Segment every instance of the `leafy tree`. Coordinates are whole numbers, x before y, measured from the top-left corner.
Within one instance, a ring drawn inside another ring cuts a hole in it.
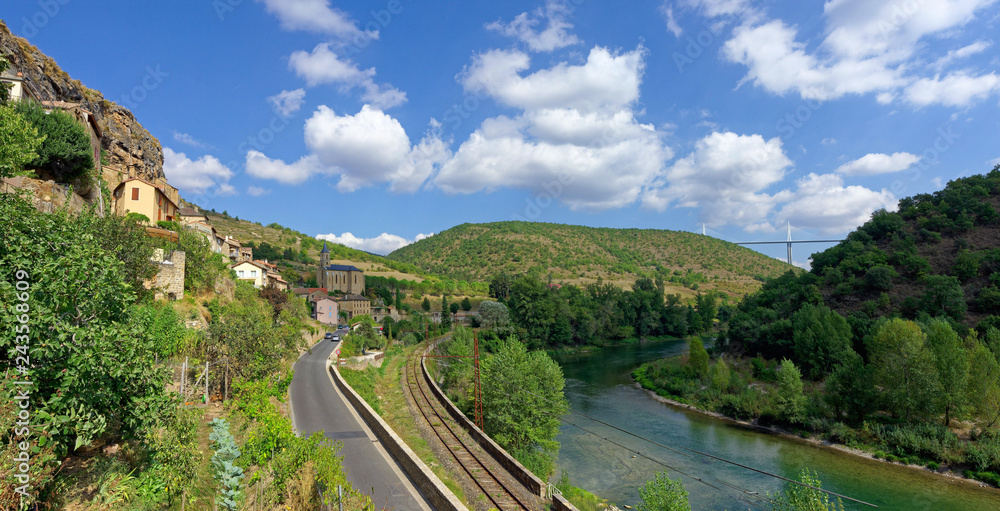
[[[981,259],[981,255],[966,249],[961,249],[956,257],[954,265],[952,269],[952,274],[962,282],[965,282],[979,274]]]
[[[879,401],[879,394],[874,384],[874,370],[871,365],[865,364],[861,356],[851,348],[841,354],[841,361],[836,365],[825,383],[826,398],[833,408],[838,419],[845,413],[849,422],[853,424],[860,424],[871,413],[877,409]]]
[[[454,302],[449,305],[450,312],[453,315],[457,314],[459,310],[461,310],[459,303],[455,302]]]
[[[704,347],[702,340],[698,337],[692,337],[689,341],[689,365],[694,374],[700,377],[704,377],[708,374],[709,364],[709,356]]]
[[[898,277],[898,274],[890,265],[875,265],[866,271],[864,279],[866,286],[877,291],[889,291],[892,287],[892,282],[894,278]]]
[[[960,322],[964,320],[967,307],[962,288],[957,278],[953,276],[935,275],[928,275],[922,279],[926,289],[921,299],[921,309],[933,315],[943,313]]]
[[[47,171],[59,182],[69,182],[93,169],[95,165],[91,151],[90,139],[85,128],[81,125],[69,114],[57,110],[47,113],[39,104],[26,101],[15,104],[16,110],[37,129],[39,135],[46,137],[37,151],[38,156],[27,165],[31,168]]]
[[[967,393],[967,399],[976,415],[983,419],[983,423],[986,428],[990,428],[1000,420],[1000,364],[987,347],[974,336],[969,340],[970,346],[968,351],[969,361],[969,374],[973,376],[968,378]]]
[[[478,314],[481,322],[482,328],[487,329],[492,329],[504,332],[510,330],[510,318],[507,306],[501,303],[487,300],[481,303]]]
[[[718,360],[712,368],[710,379],[713,388],[723,393],[729,386],[730,382],[730,371],[723,358],[719,358]]]
[[[422,309],[426,312],[430,312],[431,305],[428,298],[424,296],[424,299],[421,305]]]
[[[791,422],[797,422],[802,419],[807,398],[803,394],[803,387],[800,371],[791,360],[783,359],[778,372],[778,387],[775,399],[776,406],[781,417]]]
[[[813,488],[794,484],[788,483],[785,490],[777,495],[769,495],[772,501],[772,510],[777,511],[844,511],[844,506],[839,498],[834,502],[829,501],[829,494],[818,490],[823,486],[816,473],[812,473],[807,469],[803,469],[799,476],[798,481]]]
[[[568,409],[568,404],[563,393],[564,379],[560,366],[543,351],[528,352],[524,344],[511,337],[501,344],[494,355],[486,357],[482,362],[484,425],[486,432],[520,461],[542,478],[547,478],[553,469],[558,443],[555,439],[559,432],[559,419]]]
[[[218,354],[228,356],[232,362],[231,366],[237,377],[253,380],[263,378],[273,373],[279,368],[282,358],[292,353],[299,343],[301,338],[295,328],[276,325],[273,319],[273,310],[269,303],[257,297],[259,292],[250,284],[242,281],[237,283],[236,300],[222,307],[218,318],[214,317],[209,329],[214,349]]]
[[[489,286],[489,291],[490,295],[502,302],[507,300],[510,296],[512,281],[513,280],[510,275],[505,272],[499,272],[492,280]]]
[[[117,223],[105,223],[89,209],[77,215],[39,213],[23,196],[0,192],[0,294],[0,326],[12,333],[17,325],[30,334],[30,359],[44,361],[29,367],[26,375],[33,382],[30,405],[33,412],[33,430],[49,432],[59,457],[106,434],[134,439],[169,408],[171,401],[164,392],[167,374],[152,363],[160,348],[147,323],[135,313],[137,290],[127,267],[115,252],[105,248],[98,227],[121,226]],[[0,336],[0,355],[9,368],[15,366],[16,357],[29,355],[18,348],[22,339],[14,335]],[[29,289],[18,288],[17,282],[27,282]]]
[[[38,151],[43,141],[39,136],[37,128],[12,106],[0,106],[0,179],[25,174],[24,166],[38,157]],[[4,84],[0,84],[0,93],[6,90],[3,86]]]
[[[636,507],[637,511],[691,511],[691,507],[688,501],[688,493],[684,488],[680,480],[671,480],[666,472],[657,472],[653,479],[646,482],[640,490],[640,501]]]
[[[846,320],[839,314],[827,307],[820,305],[806,304],[792,317],[794,350],[796,359],[813,379],[818,379],[828,372],[845,351],[851,347],[852,331]]]
[[[933,355],[926,345],[926,336],[917,324],[911,321],[896,318],[885,322],[870,339],[868,349],[875,372],[875,382],[882,388],[886,406],[896,416],[909,420],[912,414],[926,414],[931,410],[938,391],[938,377]]]
[[[699,320],[698,332],[706,332],[711,330],[718,309],[716,301],[716,295],[712,293],[703,294],[699,293],[696,298],[696,304]]]
[[[11,84],[4,82],[0,84],[0,107],[7,103],[10,99],[10,92]],[[0,75],[9,68],[9,62],[4,56],[0,55]]]
[[[927,336],[927,345],[934,356],[940,388],[939,401],[944,410],[944,426],[949,426],[953,411],[963,405],[965,401],[967,383],[969,376],[969,363],[966,351],[958,335],[946,321],[939,319],[933,319],[925,326],[924,331]]]
[[[472,310],[472,305],[470,300],[468,296],[465,296],[461,302],[461,306],[462,310],[467,312]]]

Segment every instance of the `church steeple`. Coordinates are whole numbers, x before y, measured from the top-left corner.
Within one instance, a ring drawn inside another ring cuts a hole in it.
[[[326,280],[327,274],[326,269],[330,264],[330,253],[325,240],[324,245],[320,253],[320,259],[319,266],[317,269],[317,282],[320,287],[328,287]]]

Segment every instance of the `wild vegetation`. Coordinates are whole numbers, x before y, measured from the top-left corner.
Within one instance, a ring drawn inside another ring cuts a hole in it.
[[[815,255],[809,274],[789,273],[770,281],[739,304],[715,344],[715,361],[705,359],[694,340],[689,356],[647,364],[634,373],[639,383],[663,395],[737,418],[781,426],[866,450],[888,460],[955,470],[994,484],[1000,479],[1000,337],[1000,310],[990,300],[1000,284],[1000,253],[992,245],[1000,231],[996,207],[1000,198],[1000,165],[987,174],[951,181],[943,191],[901,199],[899,212],[877,211],[870,220],[837,246]]]
[[[512,274],[526,273],[536,278],[556,282],[586,284],[599,281],[619,281],[626,287],[639,278],[662,279],[667,286],[679,290],[716,289],[740,295],[757,288],[763,278],[779,276],[791,266],[746,248],[712,238],[691,233],[664,230],[595,228],[555,224],[511,221],[480,224],[462,224],[397,250],[389,255],[389,259],[416,265],[427,271],[452,278],[473,281],[487,281],[500,271]]]
[[[134,220],[87,210],[73,217],[64,211],[40,213],[20,194],[1,193],[0,202],[0,323],[7,332],[17,328],[21,335],[3,337],[0,355],[11,368],[1,385],[15,395],[23,380],[32,382],[24,403],[30,414],[29,428],[16,425],[18,401],[4,400],[1,476],[8,481],[20,469],[14,458],[28,445],[30,482],[23,498],[5,484],[0,503],[4,509],[55,508],[146,510],[201,507],[217,500],[222,508],[252,504],[259,509],[318,509],[321,504],[317,487],[345,486],[352,510],[370,506],[370,502],[350,488],[334,446],[320,436],[297,438],[279,407],[291,378],[287,368],[298,352],[307,315],[304,302],[291,296],[278,303],[245,283],[234,284],[224,266],[192,261],[196,271],[184,300],[168,304],[154,301],[142,283],[157,272],[149,258],[155,245]],[[194,408],[180,402],[171,385],[170,367],[178,357],[190,357],[193,363],[213,363],[211,394],[227,398],[226,407]],[[233,440],[216,431],[215,447],[209,447],[209,417],[225,415]],[[207,312],[208,329],[188,330],[181,321],[199,317]],[[241,452],[212,464],[212,454]],[[226,359],[232,363],[230,378],[223,378]]]

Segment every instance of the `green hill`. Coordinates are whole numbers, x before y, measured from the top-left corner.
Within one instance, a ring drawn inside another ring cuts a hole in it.
[[[513,274],[527,273],[565,283],[585,284],[601,280],[628,287],[639,277],[662,277],[675,292],[691,295],[694,289],[718,289],[741,295],[759,287],[762,278],[777,276],[793,268],[785,263],[746,248],[713,238],[691,233],[664,230],[596,228],[557,224],[508,221],[482,224],[462,224],[388,254],[389,259],[414,265],[428,272],[471,281],[486,281],[501,271]]]
[[[747,297],[730,323],[727,335],[735,350],[763,354],[771,358],[791,356],[794,314],[806,304],[826,305],[848,319],[856,348],[862,350],[864,338],[880,318],[897,317],[908,319],[946,318],[962,333],[974,326],[983,334],[990,326],[1000,328],[1000,171],[999,165],[986,175],[977,175],[951,181],[944,189],[932,194],[921,194],[900,200],[898,212],[876,211],[870,220],[837,245],[814,255],[811,272],[797,276],[784,276],[766,284],[759,293]]]

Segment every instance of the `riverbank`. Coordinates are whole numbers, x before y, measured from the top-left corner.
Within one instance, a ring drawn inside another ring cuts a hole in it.
[[[650,343],[680,340],[680,338],[671,336],[659,336],[657,337],[635,338],[624,339],[613,343],[603,344],[591,344],[580,346],[566,346],[554,349],[546,349],[545,352],[551,356],[558,355],[571,355],[576,354],[591,353],[602,349],[626,346],[640,345]]]
[[[719,387],[717,381],[707,383],[682,371],[685,360],[680,357],[671,357],[660,361],[644,364],[632,372],[633,384],[658,401],[672,407],[714,418],[756,432],[768,434],[871,460],[940,476],[1000,492],[986,483],[998,484],[994,473],[962,470],[971,467],[966,461],[965,451],[979,449],[968,441],[960,441],[952,432],[949,439],[936,446],[921,445],[924,450],[919,450],[896,440],[892,435],[916,437],[907,439],[912,442],[928,441],[918,435],[937,427],[930,426],[920,430],[921,424],[886,425],[876,422],[864,422],[861,428],[853,429],[839,422],[831,424],[828,419],[804,419],[807,424],[797,422],[784,424],[778,419],[771,402],[775,389],[768,389],[767,383],[753,380],[748,374],[739,375],[739,361],[731,361],[735,387],[745,387],[739,394],[727,394],[727,385]],[[673,394],[663,387],[685,390],[686,397]],[[743,418],[724,413],[719,409],[736,411],[745,414]],[[849,438],[852,445],[836,442],[832,438]],[[704,401],[719,408],[714,410],[698,405]],[[819,392],[818,386],[812,389],[811,398],[815,400]],[[654,378],[663,385],[659,387],[653,383]],[[760,423],[763,418],[769,423]]]

